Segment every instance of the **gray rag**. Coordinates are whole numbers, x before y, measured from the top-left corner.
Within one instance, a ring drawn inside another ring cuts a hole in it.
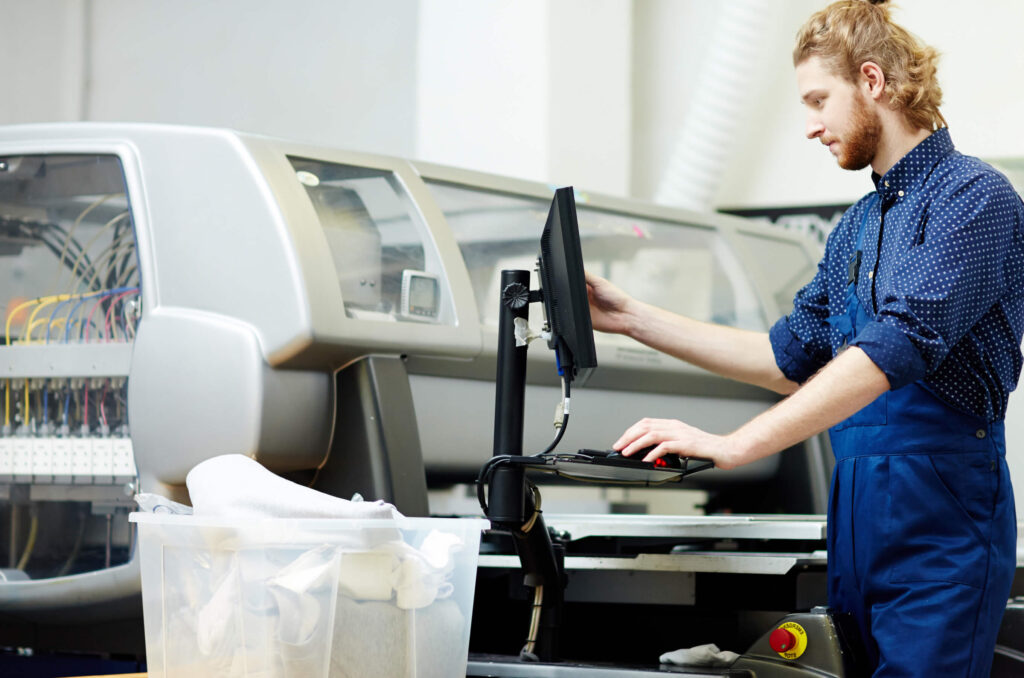
[[[684,648],[660,655],[660,662],[664,664],[670,664],[682,666],[712,666],[719,667],[728,666],[735,662],[739,655],[730,651],[722,651],[714,644],[707,644],[688,648]]]

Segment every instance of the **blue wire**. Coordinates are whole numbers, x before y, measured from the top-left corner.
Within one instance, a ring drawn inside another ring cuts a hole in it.
[[[53,323],[58,311],[64,304],[69,303],[72,299],[67,299],[58,303],[54,308],[47,325],[46,338],[46,343],[49,343],[50,339],[50,331]]]
[[[85,297],[80,298],[78,302],[69,313],[65,328],[65,335],[63,341],[67,344],[69,337],[70,329],[73,323],[71,319],[78,309],[85,301],[85,300],[98,295],[90,295]]]
[[[65,427],[68,425],[69,415],[69,410],[71,399],[71,380],[69,377],[67,380],[67,392],[64,405],[63,418],[62,423]]]
[[[138,292],[140,288],[136,286],[137,287],[122,287],[96,293],[83,298],[82,301],[91,298],[109,296],[113,296],[125,292]],[[85,331],[85,324],[84,322],[80,329],[79,340],[83,339]],[[77,310],[78,306],[77,304],[74,310]]]

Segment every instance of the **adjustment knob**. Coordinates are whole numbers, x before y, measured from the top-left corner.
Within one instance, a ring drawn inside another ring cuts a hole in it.
[[[791,652],[796,645],[796,637],[789,631],[783,628],[777,628],[769,635],[769,646],[777,653]]]
[[[502,303],[508,308],[514,310],[521,309],[529,303],[529,288],[522,284],[517,282],[512,282],[503,289],[501,299]]]

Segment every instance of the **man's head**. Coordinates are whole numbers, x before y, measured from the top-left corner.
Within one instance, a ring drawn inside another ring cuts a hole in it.
[[[875,158],[885,127],[896,133],[919,134],[946,125],[939,108],[942,94],[936,80],[937,51],[921,43],[903,28],[893,23],[884,4],[862,0],[840,0],[811,16],[799,32],[793,55],[802,98],[808,109],[808,138],[820,138],[836,156],[840,165],[847,169],[861,169]]]

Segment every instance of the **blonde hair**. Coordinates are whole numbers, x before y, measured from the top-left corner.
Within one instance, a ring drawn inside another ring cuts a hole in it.
[[[938,52],[892,21],[885,0],[840,0],[813,14],[798,32],[796,46],[793,53],[793,64],[798,65],[810,57],[819,57],[832,73],[856,83],[862,63],[872,61],[880,67],[885,77],[885,89],[893,109],[901,111],[911,125],[917,128],[933,129],[947,125],[939,110],[943,94],[936,78]]]

